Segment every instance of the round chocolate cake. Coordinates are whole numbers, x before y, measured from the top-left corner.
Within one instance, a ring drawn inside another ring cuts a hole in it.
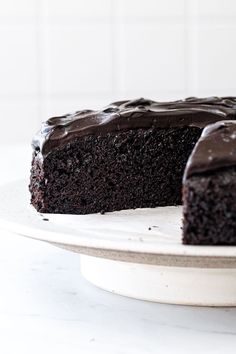
[[[172,102],[156,102],[142,98],[137,100],[114,102],[100,111],[84,110],[58,117],[54,117],[42,124],[42,129],[33,139],[33,154],[30,187],[32,205],[40,212],[49,213],[60,213],[83,214],[114,211],[123,209],[156,207],[181,204],[182,179],[188,159],[203,130],[207,125],[224,120],[234,120],[236,116],[236,97],[189,98]],[[187,182],[191,169],[191,165],[186,173]],[[184,243],[191,243],[188,238],[184,236]]]

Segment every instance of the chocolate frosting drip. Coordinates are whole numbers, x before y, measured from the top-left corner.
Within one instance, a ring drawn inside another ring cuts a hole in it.
[[[221,121],[214,124],[209,125],[204,129],[200,139],[197,143],[191,154],[186,167],[184,177],[184,181],[190,177],[194,175],[210,171],[217,170],[217,169],[232,166],[236,166],[236,121]]]
[[[155,127],[160,128],[176,127],[193,126],[203,128],[208,124],[225,119],[235,119],[236,113],[236,97],[223,97],[197,98],[191,97],[184,100],[180,100],[171,102],[157,102],[150,100],[141,98],[136,100],[115,102],[101,110],[96,111],[92,110],[84,110],[58,117],[54,117],[42,124],[42,129],[35,137],[32,142],[34,149],[41,152],[44,157],[53,149],[62,145],[75,138],[88,135],[99,134],[104,134],[124,130]]]

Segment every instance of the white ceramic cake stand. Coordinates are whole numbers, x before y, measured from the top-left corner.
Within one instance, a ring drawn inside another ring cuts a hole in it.
[[[0,226],[15,233],[35,239],[49,242],[55,245],[81,254],[81,267],[83,276],[95,285],[112,292],[139,299],[166,303],[209,306],[236,306],[236,247],[227,246],[223,247],[201,246],[185,246],[181,244],[181,207],[166,207],[151,209],[143,209],[129,210],[105,214],[81,215],[74,215],[38,214],[29,204],[29,194],[27,189],[28,181],[17,181],[5,185],[0,188]]]

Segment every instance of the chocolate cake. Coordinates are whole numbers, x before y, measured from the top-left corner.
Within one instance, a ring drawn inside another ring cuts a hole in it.
[[[223,121],[208,126],[204,129],[201,137],[197,143],[188,161],[185,172],[184,177],[183,197],[184,211],[183,243],[187,244],[224,245],[228,244],[232,245],[236,245],[236,122],[232,121]]]
[[[236,111],[236,98],[228,97],[220,98],[215,97],[203,99],[190,98],[173,102],[156,102],[145,99],[115,102],[99,111],[85,110],[59,117],[50,118],[47,122],[43,123],[41,131],[36,135],[33,141],[33,155],[30,188],[32,205],[40,212],[82,214],[113,211],[124,209],[176,205],[181,203],[181,193],[183,172],[188,158],[206,125],[225,119],[235,119]]]

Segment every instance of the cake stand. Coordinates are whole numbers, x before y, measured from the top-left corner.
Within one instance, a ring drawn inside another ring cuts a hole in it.
[[[208,306],[236,306],[236,247],[230,246],[187,246],[181,244],[181,223],[182,207],[163,207],[151,209],[141,209],[120,211],[106,214],[76,215],[39,214],[29,204],[29,193],[27,189],[28,181],[20,180],[1,186],[0,191],[1,204],[0,209],[0,228],[34,239],[48,242],[56,246],[81,254],[81,268],[83,276],[92,283],[106,290],[119,294],[139,299],[165,303]]]

